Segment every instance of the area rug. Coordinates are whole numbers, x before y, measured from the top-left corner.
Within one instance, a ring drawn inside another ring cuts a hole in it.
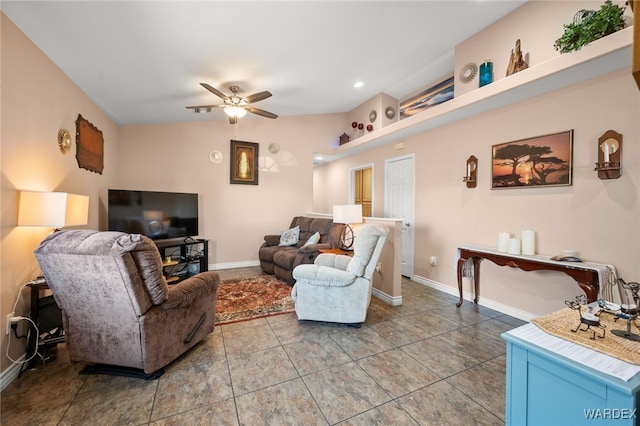
[[[220,282],[218,289],[215,324],[220,325],[263,317],[293,312],[295,307],[291,294],[292,287],[272,275],[266,275],[253,278],[226,280]]]

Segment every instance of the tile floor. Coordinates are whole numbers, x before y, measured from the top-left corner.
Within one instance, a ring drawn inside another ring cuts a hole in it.
[[[99,375],[87,376],[77,374],[82,366],[69,364],[63,344],[59,346],[57,359],[38,368],[26,371],[2,392],[0,418],[3,425],[220,425],[373,425],[457,425],[468,423],[479,425],[504,425],[505,377],[505,344],[498,335],[524,323],[518,319],[466,302],[457,310],[454,297],[403,278],[403,306],[392,307],[373,297],[365,325],[358,329],[338,324],[299,322],[293,313],[217,327],[205,341],[167,367],[163,376],[155,381]],[[219,271],[222,279],[245,277],[261,273],[258,267]]]

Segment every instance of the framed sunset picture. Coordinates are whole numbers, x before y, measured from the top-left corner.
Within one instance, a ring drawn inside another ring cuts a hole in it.
[[[572,160],[573,130],[566,131],[499,144],[492,146],[492,189],[556,186],[567,186],[572,184]]]

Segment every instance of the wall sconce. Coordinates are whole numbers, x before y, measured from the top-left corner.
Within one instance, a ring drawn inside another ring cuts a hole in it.
[[[466,174],[463,178],[463,182],[467,182],[466,183],[467,188],[475,188],[477,185],[477,167],[478,161],[476,157],[472,155],[467,159],[466,164]]]
[[[81,195],[58,192],[35,192],[21,191],[19,203],[18,226],[32,226],[49,227],[57,229],[68,226],[85,225],[88,223],[88,213],[89,197]]]
[[[607,130],[598,140],[597,147],[598,157],[598,161],[594,170],[598,172],[598,177],[601,179],[616,179],[620,177],[621,173],[622,134],[620,134],[612,130]]]
[[[345,224],[341,238],[341,248],[347,250],[352,247],[354,238],[353,230],[349,224],[358,224],[362,223],[362,205],[358,204],[351,205],[333,205],[333,222]]]

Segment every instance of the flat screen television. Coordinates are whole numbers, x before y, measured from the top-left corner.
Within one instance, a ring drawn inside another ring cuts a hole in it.
[[[108,189],[108,216],[109,230],[141,234],[155,240],[198,236],[198,194],[188,193],[144,191]]]

